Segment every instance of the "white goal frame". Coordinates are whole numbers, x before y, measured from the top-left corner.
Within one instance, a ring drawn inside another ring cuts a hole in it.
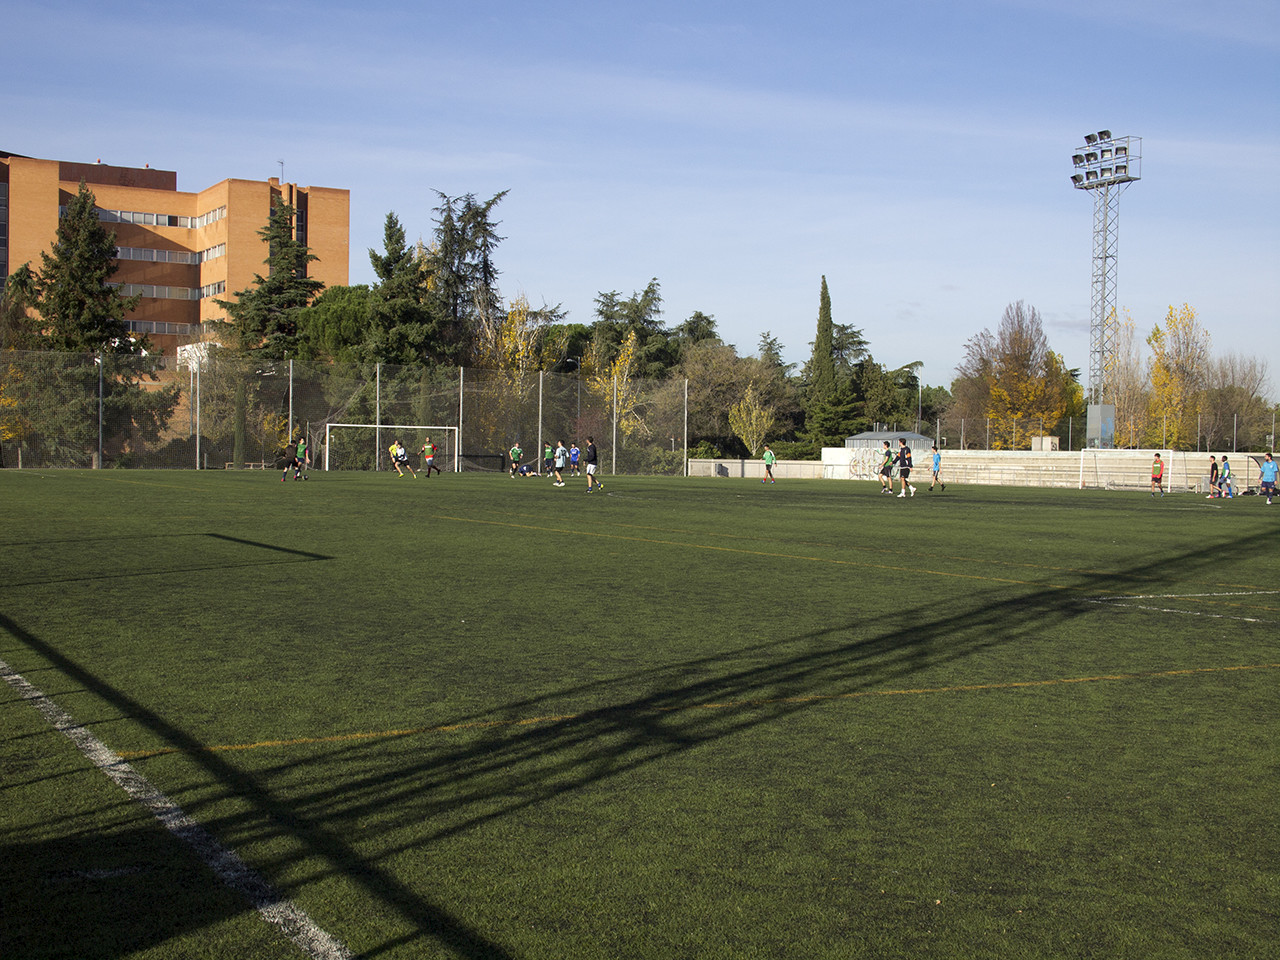
[[[384,431],[394,433],[414,430],[449,433],[453,433],[453,464],[450,472],[460,472],[460,444],[461,432],[458,426],[434,425],[387,424],[359,423],[333,423],[325,422],[325,451],[324,470],[329,472],[330,466],[329,456],[330,450],[330,432],[332,428],[362,428],[375,430],[375,464],[380,464],[382,435]]]

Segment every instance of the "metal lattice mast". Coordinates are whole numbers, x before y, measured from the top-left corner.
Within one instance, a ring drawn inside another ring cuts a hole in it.
[[[1072,159],[1077,171],[1071,178],[1075,188],[1094,191],[1093,264],[1091,310],[1089,399],[1092,404],[1100,404],[1109,393],[1109,379],[1113,364],[1115,340],[1118,323],[1116,304],[1118,229],[1118,202],[1121,193],[1141,176],[1141,138],[1131,137],[1113,138],[1109,130],[1085,136],[1085,145],[1077,150]]]

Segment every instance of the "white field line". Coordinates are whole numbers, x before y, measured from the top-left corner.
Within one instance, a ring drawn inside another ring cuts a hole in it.
[[[224,883],[244,897],[267,921],[277,926],[307,955],[318,960],[351,960],[353,954],[340,942],[318,927],[305,912],[280,894],[233,851],[223,846],[175,804],[38,689],[0,660],[0,676],[24,699],[30,702],[43,717],[78,748],[81,753],[129,796],[148,810],[174,835],[187,843]]]
[[[1208,612],[1151,606],[1131,602],[1143,600],[1178,599],[1192,599],[1197,598],[1275,595],[1280,591],[1249,591],[1182,594],[1142,595],[1089,598],[1088,602],[1111,605],[1125,608],[1219,619],[1228,619],[1254,623],[1276,623],[1277,621],[1259,618],[1212,613]]]

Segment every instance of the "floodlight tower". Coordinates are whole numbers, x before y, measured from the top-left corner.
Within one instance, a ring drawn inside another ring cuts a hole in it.
[[[1114,137],[1109,129],[1085,135],[1085,144],[1071,156],[1076,172],[1070,177],[1075,188],[1094,192],[1093,270],[1092,276],[1089,397],[1091,405],[1101,405],[1110,392],[1108,382],[1114,358],[1115,337],[1118,324],[1116,316],[1116,257],[1118,233],[1118,202],[1121,193],[1141,176],[1141,137]]]

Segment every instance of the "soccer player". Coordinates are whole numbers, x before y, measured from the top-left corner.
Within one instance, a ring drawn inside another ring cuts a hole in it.
[[[569,450],[569,460],[571,476],[576,477],[580,476],[579,463],[581,452],[575,441],[571,443]]]
[[[392,458],[392,462],[400,478],[404,475],[402,468],[408,469],[416,480],[417,475],[408,460],[407,450],[398,438],[397,438],[389,449]]]
[[[892,475],[894,459],[888,440],[883,441],[882,461],[879,473],[881,485],[881,494],[885,493],[892,494]]]
[[[1274,460],[1271,452],[1267,452],[1261,465],[1261,493],[1266,496],[1268,505],[1272,505],[1272,499],[1275,494],[1277,478],[1280,467]]]
[[[932,491],[935,484],[939,484],[941,491],[945,491],[945,483],[940,480],[940,476],[941,458],[937,446],[933,445],[931,448],[932,458],[932,478],[929,490]]]
[[[1221,493],[1219,485],[1219,467],[1215,457],[1211,455],[1210,460],[1209,482],[1210,492],[1206,498],[1215,498],[1220,497]]]
[[[1222,459],[1221,468],[1219,476],[1219,497],[1234,498],[1234,486],[1228,457],[1224,454]]]
[[[587,482],[587,493],[593,492],[593,489],[602,489],[603,485],[596,476],[598,465],[598,452],[593,437],[589,436],[585,454]]]
[[[295,468],[294,479],[307,479],[306,466],[310,463],[307,445],[307,438],[305,434],[300,437],[296,447],[295,456]]]
[[[899,438],[899,450],[893,462],[898,464],[901,489],[898,498],[904,498],[908,496],[908,490],[913,498],[916,488],[908,482],[912,466],[912,453],[904,438]]]
[[[426,438],[421,451],[425,477],[429,479],[431,475],[431,471],[434,469],[436,473],[441,473],[440,468],[434,465],[434,458],[437,448],[432,442],[429,436]]]
[[[1155,453],[1151,474],[1151,497],[1155,497],[1157,488],[1159,489],[1161,498],[1164,494],[1163,485],[1163,479],[1164,465],[1160,453]]]
[[[562,441],[557,440],[554,452],[554,486],[561,487],[565,486],[562,475],[562,472],[565,468],[569,452],[564,446]]]
[[[510,464],[510,474],[511,478],[516,478],[523,452],[517,440],[509,450]]]
[[[551,443],[547,442],[544,447],[543,468],[543,475],[548,476],[552,476],[553,460],[553,449]]]
[[[775,483],[773,475],[773,467],[776,462],[776,456],[772,451],[768,444],[764,445],[763,459],[766,476],[762,483]]]

